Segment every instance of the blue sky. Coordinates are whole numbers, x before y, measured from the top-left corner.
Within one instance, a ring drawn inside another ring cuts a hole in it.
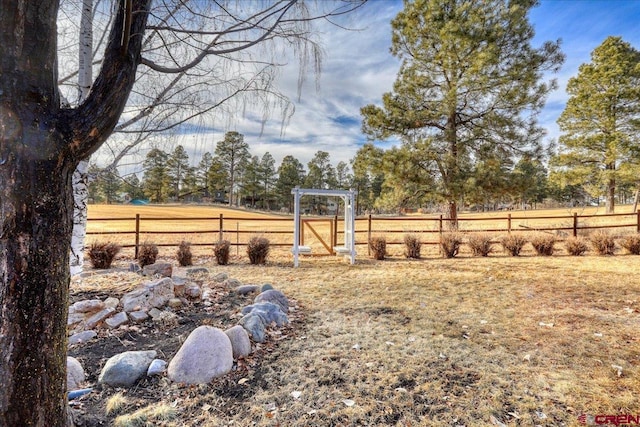
[[[278,166],[283,156],[290,154],[298,158],[305,166],[318,149],[329,152],[333,164],[351,159],[366,139],[360,132],[361,123],[360,108],[370,103],[381,104],[382,93],[390,91],[399,67],[399,61],[389,53],[391,34],[390,20],[402,9],[402,0],[370,0],[362,9],[346,18],[342,24],[357,30],[347,31],[326,25],[322,26],[319,38],[325,53],[322,72],[317,91],[314,76],[309,75],[303,89],[302,98],[297,102],[298,68],[292,64],[283,69],[278,82],[280,89],[296,102],[295,113],[282,134],[281,121],[276,117],[269,121],[260,136],[261,124],[250,112],[235,121],[230,129],[221,129],[211,134],[198,136],[200,143],[192,151],[196,163],[203,151],[213,151],[212,146],[221,139],[225,130],[236,130],[244,134],[253,154],[260,156],[267,150],[275,157]],[[544,41],[561,39],[566,59],[561,71],[555,75],[560,88],[549,95],[547,105],[539,117],[540,124],[547,129],[546,141],[559,135],[556,121],[563,109],[567,98],[565,91],[567,80],[576,75],[580,64],[590,61],[590,53],[609,35],[619,36],[640,50],[640,0],[542,0],[540,5],[532,10],[530,18],[537,34],[532,44],[537,47]],[[387,148],[394,142],[378,142],[379,147]]]

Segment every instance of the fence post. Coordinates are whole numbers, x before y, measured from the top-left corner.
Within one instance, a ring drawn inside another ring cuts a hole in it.
[[[333,248],[333,247],[337,246],[337,237],[338,231],[337,233],[338,223],[338,217],[339,216],[335,215],[333,221],[333,226],[332,239],[333,239],[331,247]],[[346,217],[345,220],[346,222]],[[345,239],[346,241],[346,236]]]
[[[370,256],[371,254],[370,241],[371,241],[372,233],[372,216],[370,213],[368,216],[368,220],[367,239],[367,243],[368,255]]]
[[[574,212],[573,215],[573,237],[577,237],[578,223],[578,219],[577,212]]]
[[[135,223],[135,255],[134,259],[138,259],[139,247],[140,225],[140,214],[136,214]]]
[[[239,222],[237,222],[236,225],[236,256],[239,256],[239,244],[240,246],[239,237]]]
[[[223,239],[223,224],[224,222],[222,213],[220,213],[219,216],[219,241],[220,243]]]
[[[512,220],[511,213],[508,213],[507,220],[507,228],[508,234],[511,234],[512,228]]]

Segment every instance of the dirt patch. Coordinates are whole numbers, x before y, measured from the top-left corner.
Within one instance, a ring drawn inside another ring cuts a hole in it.
[[[265,357],[272,354],[280,341],[294,337],[302,324],[302,314],[299,310],[289,315],[291,322],[288,326],[276,329],[269,329],[267,342],[254,345],[254,350],[250,356],[236,360],[231,373],[208,384],[197,386],[171,383],[165,376],[143,378],[131,389],[121,389],[98,385],[97,379],[102,368],[110,357],[126,351],[156,350],[160,359],[170,361],[190,333],[200,325],[209,325],[225,330],[237,324],[240,311],[243,307],[252,303],[254,295],[243,296],[226,289],[221,285],[214,289],[215,299],[206,305],[202,302],[194,302],[172,311],[179,317],[176,323],[160,325],[150,319],[140,324],[128,325],[112,330],[104,328],[98,331],[98,337],[89,342],[71,346],[68,353],[80,361],[87,373],[87,386],[94,387],[94,391],[70,403],[74,411],[74,420],[77,427],[88,427],[112,425],[117,416],[167,400],[167,395],[171,395],[172,405],[179,408],[181,418],[187,420],[202,413],[203,399],[211,400],[214,395],[217,399],[216,410],[232,412],[237,409],[237,404],[254,393],[254,389],[261,386],[262,364]],[[102,291],[80,291],[74,293],[72,289],[71,302],[87,299],[104,299],[110,296],[120,297],[123,295]],[[108,412],[108,399],[117,394],[122,394],[125,404],[118,410]],[[251,383],[245,383],[241,379],[251,377]]]

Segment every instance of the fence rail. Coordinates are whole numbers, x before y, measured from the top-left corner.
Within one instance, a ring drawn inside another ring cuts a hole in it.
[[[101,236],[112,236],[123,248],[134,248],[136,258],[142,242],[148,241],[162,247],[178,246],[182,241],[189,241],[192,246],[211,246],[224,238],[237,248],[246,245],[251,235],[269,235],[271,245],[278,247],[293,247],[293,217],[226,217],[222,214],[216,217],[144,217],[137,213],[134,217],[110,218],[89,218],[87,235],[95,239]],[[640,233],[640,210],[634,213],[601,214],[578,215],[580,214],[532,216],[522,214],[474,217],[461,216],[458,220],[458,230],[465,233],[523,233],[537,231],[576,236],[589,230],[602,229],[623,229]],[[385,235],[388,245],[403,245],[403,234],[411,233],[426,237],[421,242],[426,245],[438,245],[440,234],[452,229],[451,220],[441,216],[413,216],[391,217],[369,215],[356,218],[355,243],[359,246],[367,245],[373,235]],[[304,221],[318,223],[313,227],[325,227],[326,240],[335,245],[344,235],[343,220],[336,216],[325,218],[304,217]],[[307,246],[315,241],[326,246],[318,232],[301,237]]]

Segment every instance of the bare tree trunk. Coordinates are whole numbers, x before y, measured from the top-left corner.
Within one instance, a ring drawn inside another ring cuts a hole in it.
[[[616,184],[615,179],[611,179],[608,181],[607,192],[606,212],[611,214],[615,212],[615,194]]]
[[[87,159],[80,162],[73,175],[73,196],[74,204],[73,227],[71,244],[70,267],[71,275],[80,274],[83,269],[86,232],[88,212],[88,184],[89,178],[88,174],[89,160]],[[93,25],[92,20],[93,0],[83,0],[81,18],[78,83],[79,89],[79,102],[84,101],[88,96],[93,78],[92,68],[93,50]]]
[[[637,188],[634,197],[633,209],[632,212],[635,213],[636,213],[638,208],[638,204],[640,196],[640,188]]]

